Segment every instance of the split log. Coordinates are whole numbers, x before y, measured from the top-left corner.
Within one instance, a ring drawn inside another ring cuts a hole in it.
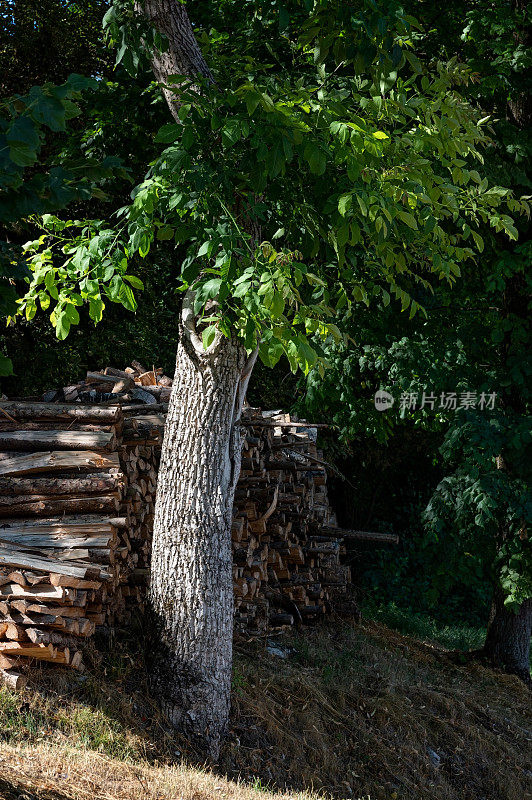
[[[11,550],[4,547],[0,546],[0,566],[6,565],[33,570],[64,575],[83,580],[93,575],[95,571],[89,567],[77,566],[49,558],[44,558],[27,554],[21,551]],[[98,577],[104,575],[104,572],[97,569]]]
[[[27,683],[27,677],[20,673],[10,669],[0,669],[0,682],[6,687],[14,691],[22,690]]]
[[[74,451],[68,452],[55,451],[16,455],[9,453],[6,458],[0,459],[0,475],[5,476],[23,475],[44,472],[62,472],[72,470],[102,470],[119,469],[120,465],[118,453],[105,454],[88,451],[77,451],[76,447]]]

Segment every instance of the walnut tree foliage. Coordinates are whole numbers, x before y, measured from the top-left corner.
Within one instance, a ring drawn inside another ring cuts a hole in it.
[[[459,579],[464,587],[489,583],[502,589],[507,607],[517,610],[522,601],[532,596],[532,553],[530,545],[532,437],[530,431],[530,383],[532,372],[530,313],[531,283],[529,221],[525,216],[518,220],[519,240],[506,239],[482,220],[478,228],[484,247],[451,292],[443,283],[424,301],[428,316],[404,322],[381,308],[377,317],[352,316],[348,322],[351,337],[360,344],[359,351],[330,343],[328,348],[329,369],[323,380],[311,372],[306,383],[305,412],[322,411],[335,421],[345,440],[368,435],[391,447],[411,429],[440,438],[441,449],[434,458],[444,477],[432,487],[432,496],[424,514],[425,530],[407,535],[413,563],[420,563],[431,578],[425,592],[433,606],[449,596]],[[442,58],[459,56],[471,71],[472,80],[459,88],[460,93],[490,118],[485,168],[488,179],[502,181],[518,195],[531,196],[529,139],[525,116],[530,114],[530,76],[532,60],[530,41],[531,12],[522,2],[479,2],[470,7],[454,0],[442,8],[427,7],[423,11],[424,35],[419,41],[420,51]],[[440,408],[440,392],[496,393],[495,408]],[[380,414],[371,402],[377,388],[389,390],[396,399],[395,410]],[[400,414],[398,410],[401,393],[418,395],[418,406]],[[419,409],[423,391],[436,391],[435,408]],[[405,590],[409,576],[392,578]],[[415,591],[424,582],[412,573]],[[418,509],[410,526],[417,528]]]
[[[417,22],[389,5],[387,10],[369,1],[356,10],[337,2],[293,3],[274,27],[262,24],[268,35],[269,63],[239,50],[243,43],[237,32],[233,42],[213,30],[198,33],[200,43],[209,37],[208,56],[215,83],[198,87],[182,75],[172,79],[181,122],[164,124],[155,138],[161,149],[132,193],[131,203],[106,220],[75,221],[44,217],[42,236],[26,247],[33,275],[19,310],[31,316],[39,303],[48,308],[59,338],[64,338],[79,319],[79,308],[87,303],[92,320],[99,322],[107,301],[118,302],[134,311],[141,284],[130,268],[133,257],[145,258],[155,247],[175,247],[182,266],[175,290],[194,289],[196,313],[202,317],[204,346],[213,341],[216,331],[241,337],[250,351],[259,343],[261,359],[271,367],[285,354],[293,370],[325,369],[324,342],[346,336],[338,325],[340,314],[390,302],[412,316],[424,308],[418,297],[442,282],[452,286],[484,245],[479,230],[482,223],[514,239],[517,234],[512,216],[528,210],[526,204],[484,178],[482,150],[488,139],[483,118],[457,90],[470,79],[469,70],[455,60],[424,63],[416,56]],[[118,57],[133,73],[142,68],[143,47],[148,38],[144,22],[127,3],[119,2],[107,14],[108,34],[119,46]],[[165,47],[154,35],[149,47]]]
[[[117,163],[112,157],[99,163],[93,159],[81,158],[56,159],[44,156],[45,151],[50,148],[50,139],[65,131],[68,122],[80,113],[78,102],[84,91],[95,87],[96,81],[73,73],[63,84],[57,85],[50,83],[32,87],[27,94],[15,94],[0,102],[0,312],[3,317],[12,317],[18,310],[18,282],[32,281],[32,274],[19,246],[11,240],[9,234],[19,222],[32,215],[60,209],[76,200],[93,196],[98,191],[95,185],[102,177],[112,175]],[[0,375],[10,374],[12,368],[11,359],[0,355]],[[25,303],[26,317],[31,320],[35,303]],[[41,293],[41,305],[47,306]]]

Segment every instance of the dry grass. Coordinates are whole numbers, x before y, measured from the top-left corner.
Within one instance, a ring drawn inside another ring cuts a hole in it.
[[[237,645],[232,728],[216,773],[193,766],[187,743],[173,736],[147,695],[141,656],[123,641],[82,679],[67,673],[44,669],[33,674],[30,688],[20,695],[0,690],[0,752],[5,763],[0,799],[24,798],[23,786],[30,800],[74,800],[116,798],[155,800],[222,797],[239,799],[295,797],[294,791],[341,798],[369,797],[374,800],[521,800],[532,798],[532,738],[531,693],[516,679],[492,672],[478,664],[454,664],[443,649],[401,635],[373,622],[359,626],[332,622],[306,632],[302,637],[287,636],[279,640],[294,651],[286,660],[267,652],[264,640]]]
[[[22,747],[0,746],[0,753],[2,757],[2,772],[0,778],[0,799],[5,800],[179,800],[211,800],[216,797],[222,800],[299,800],[313,800],[310,795],[288,795],[265,792],[220,777],[209,771],[185,766],[157,766],[143,762],[133,764],[122,762],[91,751],[81,751],[68,746],[53,747],[40,745],[32,748]]]

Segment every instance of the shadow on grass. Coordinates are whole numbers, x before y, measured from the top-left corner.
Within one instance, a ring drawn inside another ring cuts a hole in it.
[[[332,620],[300,635],[288,634],[277,638],[286,659],[267,652],[265,640],[236,643],[231,728],[215,773],[241,780],[257,790],[309,791],[338,798],[368,797],[377,800],[389,800],[394,796],[411,800],[461,800],[465,798],[496,797],[500,800],[522,800],[526,795],[530,766],[526,760],[527,739],[532,735],[528,718],[530,695],[517,679],[496,674],[478,664],[458,665],[446,659],[445,650],[392,631],[373,621],[359,625]],[[173,732],[150,697],[143,655],[142,626],[140,622],[104,645],[87,653],[88,670],[84,675],[45,667],[33,671],[28,689],[22,695],[0,689],[0,740],[10,743],[55,742],[105,754],[122,761],[167,764],[185,762],[200,765],[187,742]]]
[[[70,800],[70,797],[58,791],[50,789],[30,789],[26,787],[22,781],[17,780],[13,783],[0,777],[0,796],[1,800]]]

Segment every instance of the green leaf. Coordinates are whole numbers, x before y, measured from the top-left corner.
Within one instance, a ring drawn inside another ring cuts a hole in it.
[[[483,252],[484,248],[484,242],[482,237],[475,231],[471,231],[472,236],[476,246],[479,251],[479,252]]]
[[[229,119],[224,125],[222,129],[222,146],[227,149],[233,146],[241,137],[241,130],[242,124],[239,119]]]
[[[285,306],[285,300],[280,292],[276,292],[273,297],[272,302],[270,307],[270,311],[273,317],[277,318],[281,317],[284,312]]]
[[[205,242],[204,242],[199,249],[197,253],[197,257],[201,257],[208,254],[209,253],[209,249],[211,245],[212,244],[210,240]]]
[[[339,198],[338,205],[338,210],[341,215],[345,216],[346,212],[351,208],[352,200],[352,194],[344,194]]]
[[[59,340],[64,340],[68,335],[70,328],[71,324],[65,312],[61,312],[56,319],[56,323],[55,327],[56,335]]]
[[[417,230],[418,228],[417,222],[415,218],[411,213],[403,211],[404,210],[399,210],[397,213],[398,218],[402,221],[409,227],[414,230]]]
[[[161,241],[166,241],[171,240],[174,236],[174,228],[168,224],[157,229],[157,239]]]
[[[100,322],[102,318],[105,306],[101,296],[89,298],[89,315],[92,320],[96,323]]]
[[[162,126],[157,133],[155,137],[156,142],[168,143],[172,143],[179,139],[182,130],[182,126],[175,123],[169,123]]]
[[[304,152],[304,157],[308,162],[312,173],[318,175],[324,174],[326,167],[326,157],[321,148],[312,142],[311,142],[306,145]]]
[[[129,275],[124,275],[122,280],[128,281],[134,289],[142,290],[144,289],[144,285],[141,279],[135,276]]]
[[[250,116],[253,114],[257,107],[261,102],[262,98],[261,94],[255,89],[252,89],[246,93],[246,103],[247,111]]]
[[[235,286],[232,295],[234,298],[238,298],[244,296],[249,290],[252,284],[248,281],[244,281]]]
[[[212,324],[202,331],[202,338],[203,346],[205,350],[213,343],[216,335],[217,329],[216,324]]]
[[[259,356],[261,360],[266,366],[271,368],[274,367],[285,352],[282,342],[278,339],[272,336],[268,330],[270,337],[262,340],[259,344]]]
[[[66,317],[71,324],[79,324],[80,317],[76,307],[71,303],[67,303],[64,313]]]

